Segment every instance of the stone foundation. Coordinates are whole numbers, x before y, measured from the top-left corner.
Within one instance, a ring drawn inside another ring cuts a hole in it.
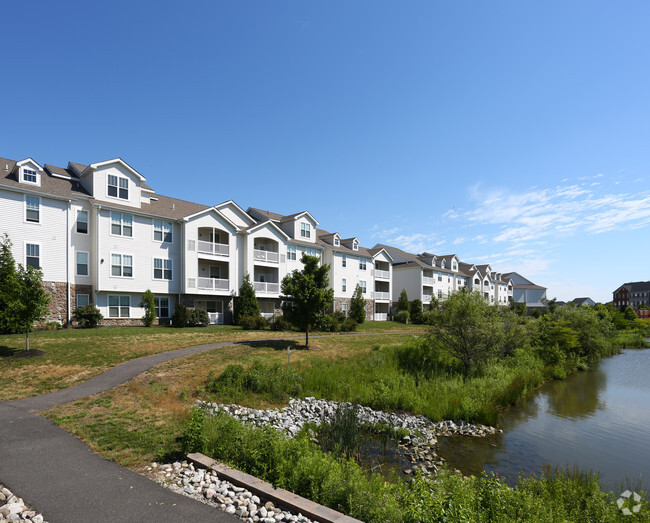
[[[342,304],[347,304],[347,313],[349,314],[350,309],[350,305],[351,299],[347,298],[334,298],[333,303],[328,312],[340,312],[342,309]],[[369,321],[373,320],[374,316],[374,300],[365,300],[366,320]]]

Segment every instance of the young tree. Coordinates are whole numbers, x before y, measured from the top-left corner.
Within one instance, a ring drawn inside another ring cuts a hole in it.
[[[25,267],[19,266],[17,278],[18,280],[18,292],[16,306],[16,317],[19,323],[24,326],[26,334],[26,350],[30,351],[29,342],[29,332],[32,327],[34,322],[42,319],[48,311],[48,305],[51,298],[42,286],[42,272],[40,268],[36,269],[30,266]]]
[[[410,310],[410,304],[407,293],[405,289],[403,289],[400,294],[400,296],[397,303],[397,312],[401,312],[404,311],[409,312]]]
[[[145,311],[143,318],[143,322],[146,327],[151,327],[156,319],[155,304],[155,298],[153,294],[148,288],[143,295],[140,305],[142,307],[144,307]]]
[[[418,299],[414,299],[410,305],[410,319],[412,323],[417,324],[422,324],[424,320],[423,311],[423,306],[422,301]]]
[[[16,264],[11,249],[12,244],[6,232],[0,240],[0,334],[12,334],[21,332],[23,326],[18,323],[15,315],[16,301],[18,293],[18,282]]]
[[[234,310],[234,323],[239,324],[240,317],[249,316],[255,317],[260,316],[260,309],[253,285],[251,283],[249,274],[247,273],[244,277],[242,284],[239,290],[239,297],[235,299]]]
[[[282,282],[282,307],[284,315],[288,321],[307,334],[305,344],[309,348],[309,328],[318,324],[327,309],[332,305],[334,289],[328,289],[329,281],[328,274],[330,265],[324,264],[319,267],[319,258],[303,254],[301,261],[305,267],[300,271],[296,270],[290,275],[285,276]]]
[[[363,296],[362,290],[359,284],[357,284],[352,298],[350,304],[349,317],[350,317],[360,324],[364,322],[366,317],[366,302]]]
[[[489,357],[496,349],[498,342],[499,330],[495,315],[495,309],[487,304],[481,295],[477,292],[468,292],[463,290],[452,294],[435,309],[431,313],[431,321],[430,336],[436,341],[451,355],[460,360],[464,367],[465,373],[469,374],[472,365]]]

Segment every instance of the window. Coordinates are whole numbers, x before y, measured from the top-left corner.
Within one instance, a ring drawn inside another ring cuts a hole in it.
[[[353,250],[358,250],[358,242],[359,241],[355,240],[353,242]]]
[[[346,267],[347,265],[347,257],[344,253],[342,256],[342,267]]]
[[[310,238],[310,228],[311,228],[310,224],[305,222],[301,222],[301,237],[308,238]]]
[[[116,235],[128,237],[132,237],[133,231],[132,216],[127,214],[112,212],[111,215],[111,234]]]
[[[108,296],[109,306],[109,317],[114,318],[126,318],[130,317],[130,296]]]
[[[154,297],[155,307],[155,313],[158,318],[169,318],[169,298],[163,297]]]
[[[343,278],[342,281],[342,292],[346,292],[347,290],[347,283],[345,278]]]
[[[442,296],[442,291],[440,288],[437,292],[438,296],[438,298],[441,298]]]
[[[76,274],[82,276],[87,276],[89,273],[89,256],[88,252],[77,252],[76,257]]]
[[[438,281],[441,282],[442,282],[442,275],[440,274],[438,274]]]
[[[87,294],[77,294],[76,297],[76,307],[78,308],[83,307],[89,305],[89,295]]]
[[[128,179],[123,177],[119,177],[115,175],[108,174],[108,196],[117,197],[121,199],[128,199]]]
[[[172,280],[172,259],[162,259],[154,258],[154,279]]]
[[[25,196],[25,217],[26,221],[38,223],[40,222],[40,198],[32,196]]]
[[[360,258],[359,261],[359,270],[366,270],[366,268],[367,260],[364,258]]]
[[[77,216],[76,233],[88,234],[88,211],[78,210],[77,212]]]
[[[347,303],[342,303],[341,306],[341,312],[345,314],[347,317],[348,305]]]
[[[287,248],[287,259],[290,260],[296,260],[296,246],[294,245],[288,245]]]
[[[360,285],[363,294],[367,293],[366,292],[366,281],[359,280],[359,287]]]
[[[115,254],[111,254],[111,276],[118,277],[133,277],[132,262],[132,255]]]
[[[37,172],[34,170],[25,168],[24,170],[23,168],[23,180],[24,182],[37,184]]]
[[[320,258],[320,251],[316,249],[311,248],[307,248],[306,250],[305,248],[305,253],[310,256],[316,257]]]
[[[334,246],[340,246],[340,241],[338,237],[334,237],[334,238],[333,242]]]
[[[169,243],[173,242],[172,241],[172,223],[166,222],[159,220],[153,220],[154,228],[154,241]]]
[[[26,265],[35,268],[40,268],[40,246],[37,244],[26,244]]]
[[[457,264],[454,260],[452,263],[452,268],[455,272],[457,269]]]

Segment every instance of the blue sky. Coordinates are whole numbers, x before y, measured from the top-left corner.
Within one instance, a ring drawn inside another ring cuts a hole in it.
[[[625,281],[650,279],[650,34],[647,30],[650,8],[648,2],[414,2],[357,1],[353,2],[65,2],[4,2],[0,8],[3,21],[0,156],[65,166],[68,161],[90,163],[120,156],[145,176],[156,192],[212,205],[231,198],[244,207],[253,206],[287,214],[308,209],[326,229],[359,238],[365,247],[383,241],[414,252],[457,253],[463,260],[491,264],[497,271],[516,271],[549,288],[548,296],[565,300],[584,295],[607,302],[613,290]]]

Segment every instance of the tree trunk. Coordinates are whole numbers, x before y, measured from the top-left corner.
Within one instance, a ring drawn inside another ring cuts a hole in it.
[[[306,330],[306,345],[305,343],[307,350],[309,347],[309,327],[307,327]]]
[[[29,341],[29,323],[27,323],[26,326],[26,350],[28,351],[30,350]]]

